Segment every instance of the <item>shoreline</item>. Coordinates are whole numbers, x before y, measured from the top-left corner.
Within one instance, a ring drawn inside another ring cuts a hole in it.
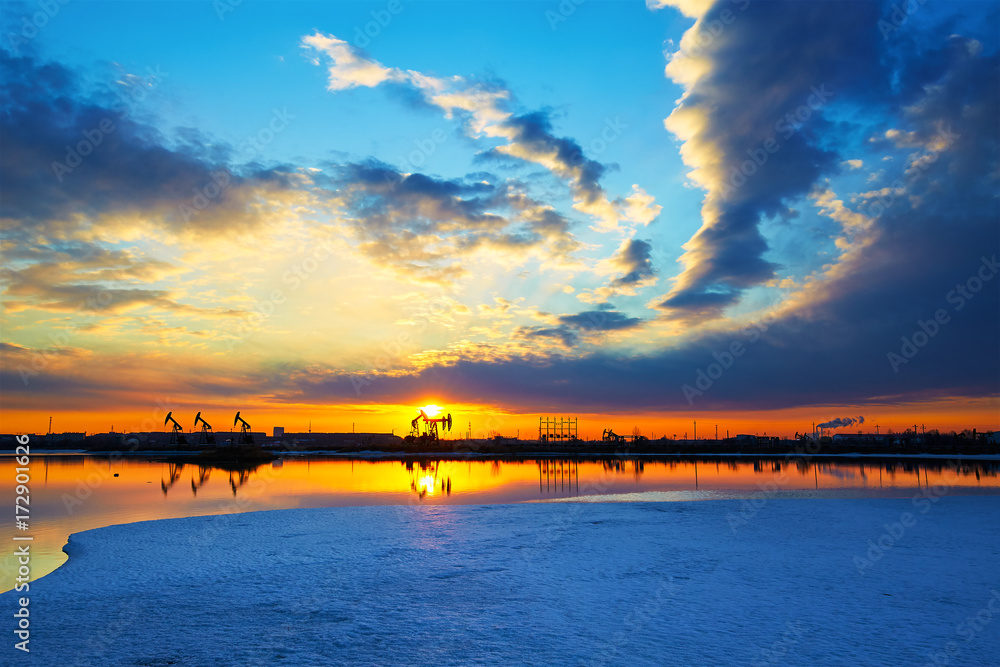
[[[1000,454],[859,452],[810,453],[801,451],[773,452],[718,452],[708,451],[686,452],[612,451],[530,451],[508,452],[449,451],[331,450],[305,450],[297,451],[274,449],[275,460],[310,457],[367,460],[397,460],[420,459],[455,460],[526,460],[545,458],[585,460],[615,458],[643,458],[657,460],[725,459],[772,460],[801,459],[854,460],[915,460],[938,461],[958,460],[979,461],[1000,461]],[[35,449],[33,456],[82,456],[143,458],[151,460],[181,458],[189,459],[198,454],[197,450],[184,451],[170,450],[130,450]],[[15,456],[15,450],[0,450],[0,457]]]

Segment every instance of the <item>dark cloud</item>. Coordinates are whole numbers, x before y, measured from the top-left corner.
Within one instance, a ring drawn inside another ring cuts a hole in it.
[[[5,254],[10,265],[0,268],[0,278],[8,312],[30,309],[87,314],[112,314],[142,306],[197,315],[240,315],[242,311],[227,309],[205,309],[179,303],[170,291],[122,286],[128,283],[150,283],[175,270],[171,264],[134,255],[130,252],[105,248],[94,243],[63,242],[30,246],[15,245]]]
[[[261,215],[252,204],[260,192],[276,193],[291,188],[285,170],[254,167],[234,168],[228,159],[233,157],[231,148],[213,143],[193,129],[181,130],[173,147],[156,129],[134,118],[131,105],[117,99],[111,90],[84,91],[81,76],[66,67],[29,56],[16,57],[0,49],[0,64],[4,79],[0,132],[0,177],[4,185],[4,215],[8,234],[27,239],[37,232],[64,233],[111,215],[132,215],[155,220],[174,231],[214,233],[232,228],[245,229],[260,224]],[[144,90],[159,83],[151,78],[127,79]]]
[[[8,313],[28,308],[59,312],[102,314],[118,313],[142,306],[147,306],[160,310],[166,310],[204,316],[241,316],[245,311],[230,309],[205,309],[177,302],[170,291],[138,288],[119,288],[93,283],[56,284],[35,280],[28,271],[18,272],[4,270],[3,279],[9,286],[4,292]]]
[[[529,341],[543,339],[556,341],[564,348],[568,349],[576,346],[579,341],[579,335],[574,329],[565,326],[555,327],[543,327],[539,326],[535,327],[522,326],[515,329],[512,336],[515,340],[522,340]]]
[[[457,259],[481,247],[521,252],[532,248],[545,249],[550,256],[565,257],[579,246],[569,231],[569,222],[565,217],[523,193],[509,182],[499,182],[490,174],[476,173],[462,179],[440,179],[420,173],[402,173],[387,164],[371,161],[336,166],[329,185],[333,195],[344,200],[362,252],[370,259],[414,279],[447,283],[465,274]]]
[[[599,181],[607,169],[604,165],[586,157],[582,148],[574,139],[557,137],[553,134],[550,113],[544,109],[509,118],[501,125],[511,132],[511,142],[522,146],[534,155],[552,155],[563,175],[572,175],[574,188],[588,204],[606,198]],[[487,153],[493,155],[498,154],[495,150]]]
[[[649,241],[637,239],[631,239],[625,243],[612,260],[623,270],[623,274],[611,281],[610,287],[615,289],[635,287],[655,276],[656,272],[651,259],[652,247]]]
[[[353,212],[367,229],[394,229],[404,219],[411,231],[443,231],[457,227],[464,230],[495,229],[506,225],[507,219],[488,211],[497,201],[497,187],[482,181],[442,180],[419,173],[403,174],[382,163],[372,161],[365,163],[344,165],[338,169],[337,185],[349,194]]]
[[[891,89],[891,75],[883,62],[884,40],[875,27],[882,14],[878,2],[798,1],[752,2],[723,25],[721,13],[736,11],[729,3],[716,3],[702,20],[702,29],[710,39],[700,55],[709,60],[709,71],[690,88],[674,115],[697,114],[704,120],[693,139],[699,146],[694,152],[714,151],[712,159],[700,165],[710,177],[709,198],[703,210],[704,224],[686,246],[685,271],[659,307],[692,319],[692,313],[713,318],[739,299],[744,290],[774,278],[776,265],[765,257],[769,246],[759,230],[760,220],[786,212],[788,201],[807,193],[820,176],[835,171],[840,161],[831,124],[823,118],[827,104],[870,102],[882,91]],[[713,23],[725,26],[717,39],[708,33]],[[740,174],[742,164],[751,175]]]
[[[506,409],[530,411],[547,410],[629,412],[651,410],[679,413],[784,409],[812,405],[874,405],[958,397],[996,396],[1000,353],[997,349],[996,305],[998,293],[994,282],[975,312],[967,312],[969,320],[944,329],[898,374],[893,372],[886,358],[887,351],[900,349],[899,335],[911,336],[918,326],[881,323],[873,327],[793,319],[767,324],[764,333],[757,328],[714,335],[672,350],[629,358],[601,353],[575,358],[557,354],[546,357],[495,362],[467,360],[410,374],[372,378],[361,395],[364,401],[405,403],[433,387],[446,399],[500,405]],[[332,374],[302,382],[275,375],[271,380],[281,401],[317,403],[358,399],[350,374]],[[575,342],[568,327],[554,327],[519,332],[521,338],[541,337],[560,340],[567,347]],[[721,358],[729,367],[707,385],[699,379]],[[742,354],[727,360],[734,343],[742,345]],[[685,385],[699,390],[702,394],[685,395]]]
[[[332,35],[317,32],[302,39],[303,48],[323,54],[322,61],[329,61],[329,89],[336,91],[362,86],[373,87],[385,84],[397,87],[396,93],[406,96],[419,95],[425,103],[438,107],[449,119],[456,116],[462,119],[466,134],[471,138],[489,137],[506,139],[508,143],[483,152],[479,157],[507,163],[512,159],[538,164],[569,184],[576,209],[594,216],[608,229],[616,228],[621,214],[622,201],[609,201],[599,183],[606,166],[584,156],[581,146],[572,139],[556,137],[552,132],[551,113],[545,109],[516,115],[512,92],[496,77],[469,79],[459,76],[440,78],[416,71],[384,66],[359,49]],[[618,132],[624,127],[616,120],[608,120],[608,130]]]
[[[637,328],[643,322],[640,318],[630,317],[620,312],[608,309],[601,309],[582,312],[574,315],[565,315],[558,317],[561,324],[581,330],[599,332]]]
[[[913,149],[907,161],[925,167],[898,166],[906,192],[883,210],[869,238],[841,260],[843,264],[805,292],[806,300],[793,309],[736,329],[711,333],[672,348],[633,357],[601,352],[574,358],[562,353],[510,361],[467,360],[406,375],[376,378],[362,395],[373,401],[403,402],[430,385],[454,400],[489,403],[523,411],[610,411],[663,410],[674,414],[779,409],[816,405],[867,405],[877,411],[886,405],[958,398],[1000,397],[1000,239],[997,232],[1000,221],[996,195],[1000,181],[1000,57],[967,41],[958,49],[951,38],[947,67],[937,66],[941,53],[910,54],[907,77],[919,83],[924,95],[911,98],[901,122]],[[629,324],[627,317],[607,307],[559,318],[557,324],[520,332],[521,337],[559,339],[567,348],[593,317],[606,317],[605,329]],[[304,384],[276,377],[284,401],[318,401],[356,397],[349,376],[333,376]],[[685,294],[689,304],[725,303],[726,293]],[[935,153],[931,148],[944,127],[956,137]],[[892,363],[893,353],[906,362]]]
[[[570,315],[563,315],[556,318],[557,326],[521,326],[514,330],[513,337],[518,340],[529,340],[546,339],[558,341],[562,347],[568,349],[576,346],[583,340],[594,342],[601,340],[602,334],[612,331],[633,329],[642,325],[643,319],[628,316],[614,309],[605,303],[602,308]]]

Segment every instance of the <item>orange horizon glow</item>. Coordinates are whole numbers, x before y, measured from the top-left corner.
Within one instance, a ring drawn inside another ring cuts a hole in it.
[[[491,406],[424,400],[408,405],[274,405],[246,402],[233,407],[190,402],[151,402],[147,410],[96,411],[4,410],[0,418],[0,433],[45,434],[48,429],[49,417],[53,416],[53,433],[165,432],[163,421],[168,409],[187,432],[195,432],[193,421],[198,410],[217,432],[229,432],[237,409],[255,431],[271,435],[273,427],[283,427],[286,433],[333,433],[368,432],[407,435],[413,415],[422,409],[433,419],[430,409],[453,415],[454,429],[445,435],[450,439],[464,438],[471,431],[472,438],[486,438],[495,432],[507,437],[538,438],[539,417],[566,416],[579,418],[579,436],[586,440],[600,439],[605,427],[629,436],[637,426],[641,434],[651,438],[695,439],[695,421],[699,440],[719,438],[745,433],[791,438],[797,433],[810,433],[816,423],[847,415],[865,415],[864,425],[833,430],[827,433],[878,432],[903,432],[909,429],[948,432],[974,428],[982,432],[1000,430],[1000,397],[943,399],[929,402],[871,406],[817,406],[768,411],[692,412],[684,415],[649,412],[624,413],[518,412]]]

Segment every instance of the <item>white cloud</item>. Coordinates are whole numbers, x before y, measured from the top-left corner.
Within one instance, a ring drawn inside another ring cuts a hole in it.
[[[303,48],[310,48],[325,53],[333,62],[328,68],[329,77],[328,90],[337,91],[358,87],[375,87],[386,81],[400,81],[405,79],[405,74],[394,68],[386,68],[376,61],[366,58],[345,41],[318,32],[302,38]],[[319,65],[319,59],[314,59],[313,63]]]

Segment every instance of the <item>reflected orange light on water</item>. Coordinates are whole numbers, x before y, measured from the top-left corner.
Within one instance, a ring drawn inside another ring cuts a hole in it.
[[[289,508],[385,504],[510,503],[587,495],[630,494],[652,491],[711,491],[719,497],[748,497],[757,493],[779,491],[826,491],[907,497],[928,486],[947,489],[949,493],[1000,493],[999,462],[967,462],[955,471],[944,461],[817,461],[797,464],[766,460],[714,460],[688,461],[641,458],[592,460],[540,459],[512,460],[402,460],[289,459],[238,471],[196,465],[124,458],[113,459],[84,456],[35,456],[31,463],[30,531],[19,534],[32,536],[32,579],[46,575],[66,560],[62,548],[71,533],[116,524],[171,518]],[[8,551],[0,564],[0,589],[13,588],[17,563]],[[13,478],[14,459],[0,457],[0,476]],[[13,526],[8,521],[0,531],[0,539],[12,544]]]
[[[418,486],[419,490],[431,495],[433,495],[435,487],[435,481],[433,477],[428,475],[421,478]]]

